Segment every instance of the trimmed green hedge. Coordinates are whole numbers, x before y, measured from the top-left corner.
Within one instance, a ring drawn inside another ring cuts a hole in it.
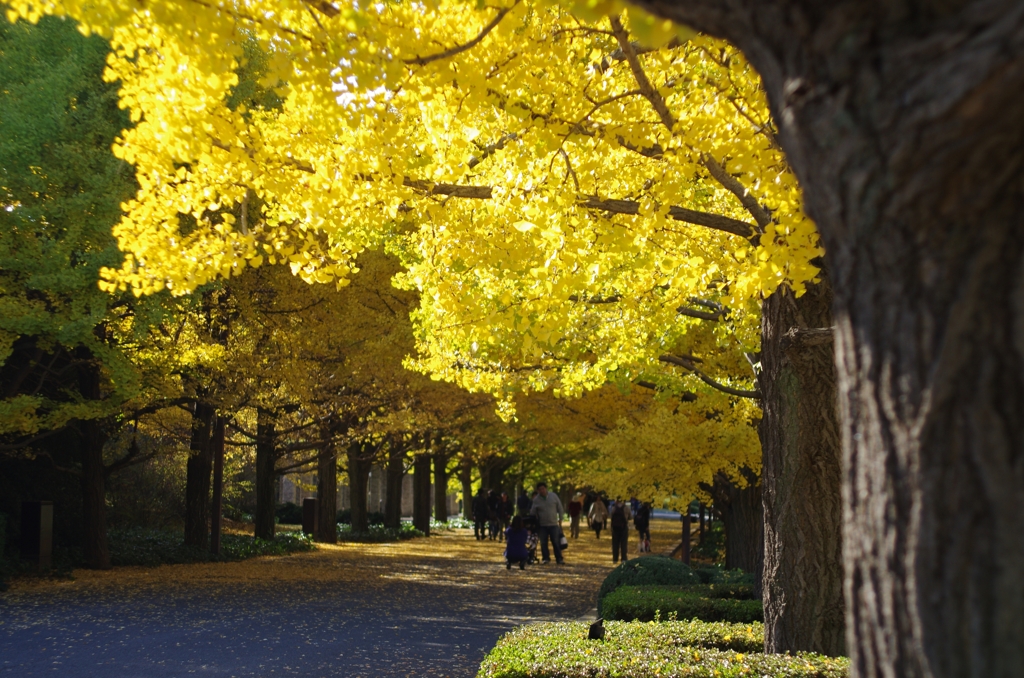
[[[536,624],[520,627],[504,636],[482,662],[477,678],[645,678],[656,675],[665,678],[703,678],[711,676],[726,678],[760,678],[764,676],[798,678],[845,678],[848,674],[849,660],[810,654],[786,655],[766,655],[759,652],[763,646],[763,625],[718,624],[699,622],[640,623],[606,622],[605,641],[588,641],[588,624],[580,621]]]
[[[686,564],[668,557],[658,556],[648,556],[640,558],[635,558],[622,563],[608,574],[601,586],[598,595],[598,615],[603,617],[603,601],[606,596],[620,587],[625,586],[696,585],[701,583],[701,579]]]
[[[754,582],[754,578],[752,574],[739,569],[727,570],[719,566],[705,566],[693,568],[694,573],[698,575],[702,583],[707,584],[744,584],[753,586]]]
[[[695,619],[711,622],[751,623],[763,621],[763,607],[760,600],[754,600],[751,587],[722,585],[703,585],[683,587],[621,587],[604,598],[601,612],[605,619],[651,621],[667,619]]]

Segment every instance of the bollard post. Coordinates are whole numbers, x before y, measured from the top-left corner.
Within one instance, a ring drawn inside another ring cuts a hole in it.
[[[23,501],[21,515],[21,557],[26,560],[35,563],[38,570],[43,571],[49,570],[52,565],[52,539],[53,501]]]
[[[303,500],[303,514],[302,531],[306,534],[313,535],[316,533],[318,508],[318,499],[310,497]]]

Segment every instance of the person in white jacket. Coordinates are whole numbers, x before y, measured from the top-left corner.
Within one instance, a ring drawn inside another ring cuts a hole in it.
[[[549,493],[545,483],[538,483],[537,487],[538,495],[534,498],[531,508],[531,514],[537,517],[539,528],[539,537],[542,553],[542,563],[550,563],[550,557],[547,542],[550,537],[557,564],[564,564],[560,543],[561,531],[560,525],[563,519],[564,511],[560,498],[554,493]]]
[[[595,498],[588,514],[588,518],[591,528],[594,530],[599,540],[601,531],[607,524],[609,516],[607,508],[603,499],[599,496]]]

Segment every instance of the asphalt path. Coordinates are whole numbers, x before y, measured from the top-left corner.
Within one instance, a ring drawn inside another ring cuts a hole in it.
[[[466,530],[398,544],[328,546],[311,553],[241,562],[119,569],[108,572],[76,572],[74,581],[24,581],[0,596],[0,676],[81,678],[190,676],[225,676],[474,676],[483,656],[505,632],[518,625],[535,621],[581,617],[594,607],[596,590],[611,566],[609,539],[595,540],[591,531],[571,543],[564,566],[548,565],[505,571],[498,542],[477,542]]]

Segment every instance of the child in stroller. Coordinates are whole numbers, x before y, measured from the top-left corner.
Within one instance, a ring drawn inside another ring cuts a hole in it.
[[[525,565],[535,559],[535,553],[537,540],[535,535],[524,526],[524,521],[522,517],[516,516],[505,533],[506,548],[504,554],[506,562],[506,569],[511,569],[512,564],[518,563],[521,570],[525,569]],[[531,537],[533,542],[531,548]]]
[[[528,532],[528,536],[526,544],[528,553],[527,564],[534,564],[538,562],[537,553],[537,549],[539,545],[539,522],[536,516],[532,515],[524,516],[524,526]]]

